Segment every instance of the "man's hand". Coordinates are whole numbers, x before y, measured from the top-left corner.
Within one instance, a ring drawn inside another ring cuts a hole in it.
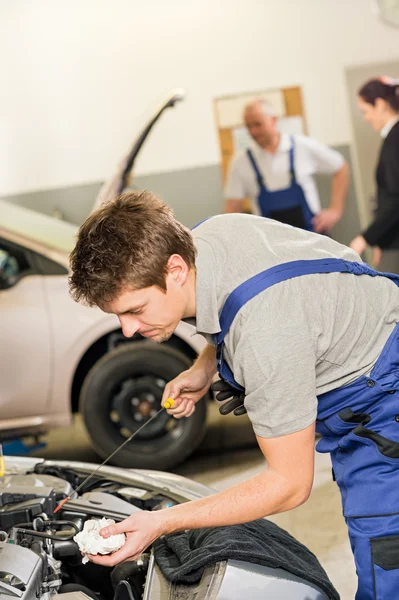
[[[165,533],[162,526],[162,519],[157,511],[152,512],[144,511],[139,513],[135,513],[119,523],[114,524],[100,530],[100,535],[105,538],[114,535],[124,533],[126,534],[126,541],[122,548],[113,554],[105,555],[88,555],[89,560],[100,565],[112,567],[127,560],[134,561],[158,538]]]
[[[247,522],[296,507],[308,498],[313,483],[315,423],[297,432],[270,439],[257,436],[257,441],[268,464],[261,473],[224,491],[195,500],[152,512],[145,511],[134,514],[120,523],[105,528],[99,532],[104,537],[124,532],[127,537],[126,543],[119,551],[107,556],[89,555],[90,560],[100,565],[113,566],[124,561],[137,559],[158,537],[187,529],[195,529],[205,527],[227,526]]]
[[[162,406],[168,398],[174,398],[174,406],[166,411],[171,415],[177,419],[191,416],[195,410],[195,403],[201,399],[207,392],[211,384],[212,380],[207,371],[198,366],[194,366],[183,372],[165,386],[162,401]]]
[[[245,395],[244,391],[240,391],[221,379],[212,384],[212,390],[215,394],[216,401],[225,402],[219,409],[220,414],[226,415],[232,412],[237,416],[240,416],[247,413],[247,411],[244,405]]]
[[[366,241],[362,235],[359,235],[354,238],[350,244],[350,248],[354,250],[356,252],[361,256],[367,246],[367,242]]]
[[[319,212],[312,220],[312,222],[315,232],[320,233],[328,233],[340,219],[342,215],[339,211],[332,209],[326,209]]]

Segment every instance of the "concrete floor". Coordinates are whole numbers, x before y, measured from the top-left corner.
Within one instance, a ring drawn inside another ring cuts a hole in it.
[[[331,477],[331,466],[329,456],[316,453],[315,481],[312,493],[308,501],[297,509],[271,517],[273,521],[286,530],[305,545],[317,556],[343,600],[353,600],[356,589],[356,579],[354,566],[342,513],[338,489]],[[175,472],[208,485],[217,490],[223,490],[260,472],[265,467],[265,462],[258,448],[249,422],[247,417],[220,416],[216,406],[211,406],[207,434],[200,448],[182,465],[176,468]],[[99,458],[93,450],[81,420],[77,416],[73,427],[55,431],[46,437],[47,447],[36,454],[45,458],[79,460],[99,462]]]

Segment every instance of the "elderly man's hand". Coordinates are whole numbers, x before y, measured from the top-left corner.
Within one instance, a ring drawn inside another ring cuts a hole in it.
[[[312,220],[313,225],[315,232],[320,233],[328,233],[335,225],[340,219],[342,215],[339,211],[332,209],[324,209],[319,212]]]
[[[89,560],[97,564],[111,567],[122,562],[130,560],[135,560],[158,538],[165,533],[164,526],[164,517],[162,511],[144,512],[135,513],[126,519],[120,522],[100,530],[100,535],[105,538],[115,534],[126,533],[126,541],[122,548],[113,554],[105,555],[88,555]]]

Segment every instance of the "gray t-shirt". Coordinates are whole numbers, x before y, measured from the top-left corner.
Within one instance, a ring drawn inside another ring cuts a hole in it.
[[[296,432],[308,426],[315,420],[317,412],[317,395],[345,385],[370,371],[399,319],[399,288],[387,278],[334,273],[306,275],[282,282],[262,292],[246,304],[237,315],[225,339],[224,355],[237,380],[246,390],[245,405],[256,435],[269,438]],[[252,215],[227,214],[211,218],[197,227],[193,232],[197,248],[196,329],[213,344],[212,335],[220,331],[219,316],[229,294],[239,285],[254,275],[278,264],[303,259],[341,258],[362,263],[357,253],[329,238]]]

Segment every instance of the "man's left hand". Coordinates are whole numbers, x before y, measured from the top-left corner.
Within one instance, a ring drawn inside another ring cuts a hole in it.
[[[88,555],[89,560],[100,565],[112,567],[122,562],[135,560],[158,538],[165,533],[163,520],[162,511],[144,511],[139,513],[135,513],[126,519],[118,523],[109,526],[100,530],[100,535],[105,538],[114,535],[124,533],[126,534],[126,541],[120,550],[114,553],[106,555]]]
[[[313,227],[315,232],[320,233],[325,233],[329,232],[340,219],[341,215],[339,211],[332,209],[326,209],[319,212],[312,220]]]
[[[235,388],[222,379],[220,379],[212,384],[211,388],[215,395],[216,400],[224,403],[219,409],[220,414],[226,415],[232,412],[237,416],[240,416],[247,413],[247,411],[244,405],[245,395],[245,391],[241,392],[236,388]]]

